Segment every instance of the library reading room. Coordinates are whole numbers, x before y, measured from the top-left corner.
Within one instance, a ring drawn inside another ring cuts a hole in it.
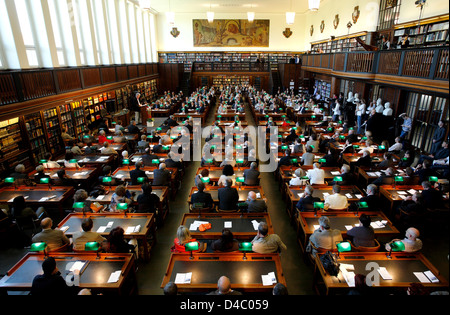
[[[0,0],[0,296],[9,296],[71,297],[76,295],[139,296],[161,296],[166,311],[273,310],[293,296],[323,300],[352,295],[387,298],[414,295],[449,295],[449,4],[447,0],[149,0]],[[229,304],[212,295],[235,296]]]

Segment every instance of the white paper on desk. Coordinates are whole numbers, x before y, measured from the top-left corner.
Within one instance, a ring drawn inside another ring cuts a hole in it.
[[[373,229],[374,227],[374,229],[383,228],[385,227],[383,223],[380,221],[374,221],[375,222],[371,222],[370,226],[371,225]]]
[[[100,195],[95,199],[98,200],[104,200],[102,199],[106,196],[104,195]]]
[[[125,176],[123,174],[119,174],[114,177],[120,178],[123,178]]]
[[[131,226],[127,227],[127,228],[125,232],[125,234],[135,233],[134,232],[135,228],[134,226]]]
[[[350,230],[354,227],[351,225],[345,225],[345,228],[348,230]]]
[[[82,269],[84,266],[85,262],[81,261],[78,261],[74,262],[72,266],[69,270],[71,272],[73,272],[75,270],[82,270]]]
[[[256,198],[259,199],[261,198],[261,193],[257,192],[259,193],[256,193]]]
[[[376,176],[381,176],[382,175],[381,172],[375,172]]]
[[[265,286],[269,286],[274,284],[276,283],[276,279],[275,274],[274,272],[270,272],[269,274],[265,275],[261,275],[263,285]]]
[[[399,199],[400,198],[404,200],[408,197],[404,195],[399,195]]]
[[[413,272],[413,273],[418,279],[421,283],[430,283],[430,280],[427,278],[423,272]]]
[[[141,228],[140,224],[139,226],[138,224],[136,227],[135,225],[134,232],[135,233],[139,233]]]
[[[145,174],[148,175],[153,175],[153,172],[147,171],[145,171]]]
[[[54,174],[50,176],[52,177],[50,178],[58,178],[58,174]]]
[[[61,231],[66,232],[69,228],[69,226],[64,226],[60,228]]]
[[[397,194],[402,195],[407,195],[407,193],[403,191],[397,191]]]
[[[97,231],[97,233],[101,233],[105,232],[105,231],[107,227],[108,226],[100,226]]]
[[[113,283],[118,282],[119,279],[121,274],[121,270],[117,270],[119,271],[116,271],[112,273],[111,274],[107,282],[108,283]]]
[[[338,175],[340,175],[340,172],[338,171],[331,171],[331,174],[335,176]]]
[[[304,193],[298,193],[298,195],[301,199],[303,197]]]
[[[200,225],[210,223],[206,221],[199,221],[195,220],[190,226],[189,230],[196,231]]]
[[[255,220],[252,220],[251,222],[253,226],[254,230],[258,230],[259,224],[259,222]]]
[[[113,226],[114,222],[115,221],[110,221],[109,223],[108,221],[107,228],[111,228]]]
[[[355,273],[353,272],[349,272],[345,271],[347,272],[342,272],[342,274],[346,282],[349,287],[355,287]]]
[[[438,280],[437,278],[430,270],[424,272],[425,276],[433,283],[435,283],[439,282],[439,278]]]
[[[329,193],[325,192],[326,193],[323,193],[324,198],[325,196],[329,196]]]
[[[416,190],[412,189],[411,189],[406,192],[410,193],[412,195],[416,193]]]
[[[314,230],[316,230],[320,228],[320,225],[313,225]]]
[[[39,202],[43,202],[48,200],[48,197],[42,197],[39,201]]]
[[[346,196],[346,197],[351,199],[352,198],[354,197],[349,193],[348,193],[344,195]]]
[[[232,222],[231,221],[228,221],[224,222],[224,228],[232,228]]]
[[[389,273],[385,267],[379,267],[377,271],[378,271],[381,276],[384,280],[392,280],[392,276]]]
[[[360,194],[355,194],[355,196],[359,199],[361,199],[363,196]]]
[[[192,272],[188,273],[177,273],[175,279],[175,284],[189,284],[191,281],[192,276]]]

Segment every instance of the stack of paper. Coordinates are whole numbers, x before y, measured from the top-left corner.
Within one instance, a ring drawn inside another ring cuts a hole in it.
[[[232,228],[232,222],[231,221],[228,221],[224,222],[224,228]]]
[[[255,220],[252,220],[251,222],[253,226],[254,230],[258,230],[259,224],[260,223]]]
[[[126,229],[125,234],[138,233],[140,230],[140,225],[136,225],[138,226],[130,226]]]
[[[434,283],[439,282],[439,281],[434,274],[430,271],[427,271],[423,272],[413,272],[414,275],[418,278],[421,283]]]
[[[274,272],[271,272],[266,275],[261,275],[262,279],[262,282],[264,286],[269,286],[277,283],[276,277]]]
[[[119,271],[116,271],[112,273],[111,274],[107,282],[108,283],[113,283],[118,282],[119,279],[121,274],[121,270],[117,270]]]
[[[385,267],[379,267],[377,271],[378,271],[381,276],[384,280],[392,280],[392,276],[389,273]]]
[[[104,200],[102,199],[106,196],[104,195],[100,195],[95,199],[98,200]]]
[[[386,220],[381,220],[372,222],[371,223],[372,228],[376,229],[380,228],[384,228],[388,221]]]
[[[344,195],[346,196],[346,197],[350,199],[354,197],[349,193],[348,193]]]
[[[338,171],[331,171],[331,174],[335,176],[340,175],[340,172]]]
[[[147,171],[145,171],[145,174],[148,175],[153,175],[153,172]]]
[[[199,227],[200,225],[210,223],[206,221],[198,221],[196,220],[190,225],[189,230],[194,231],[196,231]]]
[[[81,261],[76,261],[76,263],[75,261],[69,270],[71,272],[73,272],[75,270],[79,270],[81,271],[85,264],[85,262]]]
[[[187,284],[191,283],[192,276],[192,272],[188,272],[190,273],[177,273],[175,279],[175,284]]]
[[[64,226],[60,228],[61,231],[66,232],[69,228],[69,226]]]
[[[341,263],[339,266],[339,268],[346,282],[349,287],[355,287],[355,274],[353,271],[354,269],[354,265],[349,264],[345,264]]]

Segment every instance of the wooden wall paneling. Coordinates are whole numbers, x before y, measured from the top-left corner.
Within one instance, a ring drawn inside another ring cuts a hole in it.
[[[0,74],[0,106],[3,105],[18,102],[19,100],[17,93],[17,90],[14,82],[14,78],[12,73],[8,73],[10,74]]]
[[[54,83],[53,76],[52,72],[48,71],[31,71],[29,72],[23,72],[19,74],[20,79],[22,87],[24,100],[29,100],[37,98],[44,97],[56,94],[56,89]]]
[[[128,73],[129,77],[127,78],[132,79],[138,77],[138,69],[137,65],[129,65],[128,68]]]
[[[54,72],[57,78],[56,81],[58,85],[58,92],[63,93],[83,88],[82,87],[82,86],[80,74],[78,69],[63,69],[61,70],[55,70]]]
[[[117,80],[119,81],[123,81],[128,80],[129,76],[128,75],[128,67],[126,66],[119,66],[116,68],[117,74]]]
[[[102,84],[112,83],[117,81],[115,67],[102,67],[101,69],[100,67],[100,72]]]
[[[83,88],[91,87],[101,85],[101,81],[100,70],[99,68],[83,68],[82,70],[81,68],[82,84]]]

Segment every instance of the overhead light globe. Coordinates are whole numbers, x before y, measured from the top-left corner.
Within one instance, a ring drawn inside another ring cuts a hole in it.
[[[286,24],[290,25],[294,24],[295,16],[295,12],[286,12]]]
[[[214,12],[210,11],[208,11],[207,14],[207,19],[209,23],[212,23],[214,20]]]
[[[320,4],[320,0],[309,0],[309,10],[314,11],[318,11],[319,9]]]
[[[247,12],[248,21],[251,22],[253,22],[255,17],[255,12]]]
[[[170,25],[174,25],[175,23],[175,13],[173,12],[166,12],[166,17],[168,21],[168,22]]]

